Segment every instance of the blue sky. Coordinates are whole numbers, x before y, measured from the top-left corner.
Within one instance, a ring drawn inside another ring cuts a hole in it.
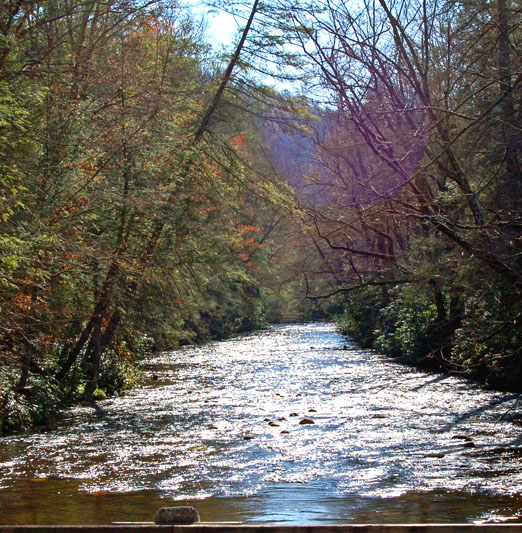
[[[207,29],[206,33],[208,41],[215,45],[222,45],[226,46],[233,43],[238,30],[238,25],[233,16],[222,11],[217,13],[210,12],[209,8],[204,2],[197,0],[183,0],[181,3],[191,8],[197,19],[206,21]]]

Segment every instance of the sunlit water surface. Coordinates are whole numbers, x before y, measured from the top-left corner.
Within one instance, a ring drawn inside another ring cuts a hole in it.
[[[522,428],[516,416],[521,411],[515,395],[487,391],[454,377],[430,374],[394,363],[384,357],[349,344],[328,323],[275,326],[259,333],[198,347],[192,346],[155,356],[146,364],[143,383],[125,396],[67,411],[64,422],[51,431],[0,439],[0,523],[70,524],[152,520],[157,508],[188,501],[198,507],[203,521],[232,520],[251,522],[311,523],[367,522],[460,522],[512,517],[522,513]],[[311,418],[315,424],[301,425],[302,418]]]

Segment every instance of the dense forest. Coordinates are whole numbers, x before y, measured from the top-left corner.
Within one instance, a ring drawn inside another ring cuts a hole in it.
[[[303,190],[313,191],[305,209],[307,223],[324,257],[321,269],[305,274],[308,296],[314,298],[343,295],[345,312],[341,320],[342,330],[362,343],[413,364],[460,373],[492,385],[520,391],[522,382],[521,284],[522,280],[522,202],[521,129],[522,109],[521,4],[504,1],[366,1],[357,6],[341,2],[327,2],[294,8],[287,24],[294,43],[312,74],[310,91],[320,109],[318,127],[307,121],[316,156],[303,166]],[[317,290],[317,279],[325,280],[329,277],[330,290]]]
[[[0,430],[5,431],[47,421],[59,406],[117,393],[132,383],[135,364],[149,352],[247,331],[271,322],[338,315],[341,330],[365,345],[412,363],[460,373],[493,385],[518,391],[522,382],[522,231],[521,127],[522,123],[521,8],[515,1],[367,0],[355,3],[336,1],[219,1],[213,7],[233,14],[240,27],[231,51],[208,45],[204,25],[176,1],[118,0],[2,0],[0,7],[0,310]]]

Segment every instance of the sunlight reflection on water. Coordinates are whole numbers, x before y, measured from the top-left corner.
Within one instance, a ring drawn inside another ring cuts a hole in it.
[[[0,497],[7,497],[22,481],[39,479],[67,481],[80,492],[93,494],[150,492],[172,500],[208,499],[255,497],[264,504],[247,519],[269,521],[271,516],[293,521],[278,511],[285,500],[290,513],[310,521],[327,520],[348,501],[350,510],[360,501],[403,497],[411,503],[412,494],[485,493],[501,498],[519,493],[522,482],[520,426],[499,419],[515,401],[515,395],[487,391],[451,376],[430,374],[399,365],[381,356],[350,345],[328,323],[275,326],[265,331],[199,347],[192,346],[158,355],[147,362],[143,384],[125,396],[70,410],[63,424],[52,432],[3,438],[0,453]],[[311,418],[314,424],[300,425],[302,418]],[[429,520],[441,521],[438,509]],[[314,500],[314,510],[305,510]]]

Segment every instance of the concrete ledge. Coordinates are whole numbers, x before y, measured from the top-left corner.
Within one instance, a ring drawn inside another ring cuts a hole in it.
[[[408,524],[404,525],[398,524],[327,525],[293,526],[265,525],[242,525],[210,524],[206,525],[201,523],[192,525],[152,525],[146,524],[124,525],[88,526],[0,526],[0,533],[152,533],[498,533],[502,531],[506,533],[522,533],[522,524]]]
[[[0,526],[0,533],[50,533],[55,531],[59,533],[147,533],[172,533],[173,526],[153,525],[128,525],[86,526],[29,526]]]

